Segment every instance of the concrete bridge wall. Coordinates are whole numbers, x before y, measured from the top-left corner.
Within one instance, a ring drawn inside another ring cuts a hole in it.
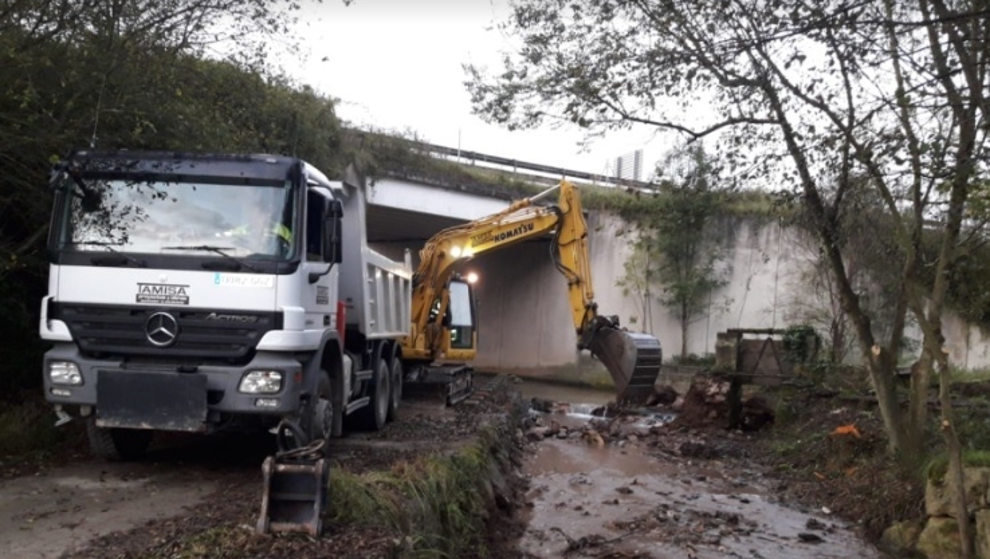
[[[573,378],[586,381],[608,378],[596,361],[578,353],[563,277],[552,267],[548,241],[526,243],[478,257],[462,267],[479,273],[481,280],[476,286],[479,303],[480,343],[477,368]],[[826,330],[830,306],[837,308],[837,302],[829,300],[829,291],[809,285],[809,280],[816,272],[816,243],[793,229],[779,227],[776,221],[726,220],[722,226],[728,283],[711,297],[709,311],[689,325],[687,351],[699,355],[713,353],[716,334],[729,328],[767,328],[809,323]],[[588,217],[593,278],[600,313],[617,315],[628,329],[650,332],[661,339],[667,359],[681,352],[681,327],[673,313],[658,302],[656,287],[647,310],[634,294],[624,294],[618,284],[625,272],[625,263],[632,254],[636,232],[628,223],[609,213],[593,212]],[[966,369],[990,369],[990,337],[951,314],[946,316],[944,328],[953,365]],[[406,248],[412,250],[415,263],[422,241],[406,240],[374,243],[376,250],[399,260]],[[424,222],[404,237],[425,238],[442,225],[430,229]],[[855,363],[860,352],[850,334],[845,360]],[[395,227],[390,214],[378,227],[387,231]],[[498,206],[469,209],[475,214],[498,210]],[[907,337],[920,342],[921,334],[911,328]]]
[[[481,279],[477,287],[481,327],[479,355],[475,363],[477,368],[589,380],[605,378],[602,368],[585,356],[578,355],[566,294],[566,283],[550,262],[547,242],[525,244],[478,258],[466,267],[479,271]],[[700,355],[713,353],[716,334],[729,328],[784,328],[826,313],[831,304],[827,290],[812,288],[807,279],[816,272],[816,244],[796,230],[779,227],[777,223],[742,220],[724,224],[728,284],[712,295],[708,313],[695,320],[688,329],[688,352]],[[675,316],[655,299],[646,313],[634,296],[624,294],[618,283],[624,274],[624,264],[631,255],[635,233],[628,223],[613,215],[595,212],[589,215],[590,242],[594,285],[600,313],[617,314],[625,327],[655,334],[662,341],[666,359],[681,352],[681,327]],[[953,365],[968,369],[990,368],[990,338],[951,314],[944,321]],[[846,361],[855,362],[859,354],[859,347],[850,339]],[[907,337],[920,341],[920,333],[912,328]]]

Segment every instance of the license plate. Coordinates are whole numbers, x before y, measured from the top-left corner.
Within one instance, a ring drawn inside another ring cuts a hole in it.
[[[97,415],[96,424],[101,427],[116,427],[179,431],[204,431],[207,412],[207,400],[206,375],[195,374],[99,371],[97,381]]]

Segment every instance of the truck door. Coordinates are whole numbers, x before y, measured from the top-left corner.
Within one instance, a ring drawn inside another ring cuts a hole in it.
[[[338,298],[338,268],[335,264],[339,259],[339,250],[336,255],[333,247],[327,247],[328,243],[333,243],[332,235],[327,235],[327,228],[331,226],[334,219],[339,220],[339,215],[334,215],[334,208],[339,207],[325,189],[311,187],[307,190],[305,256],[303,264],[307,282],[303,304],[306,310],[307,329],[329,328],[335,324],[336,302]]]

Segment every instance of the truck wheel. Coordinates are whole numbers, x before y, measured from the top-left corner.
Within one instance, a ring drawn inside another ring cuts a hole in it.
[[[326,372],[321,370],[317,388],[316,396],[310,409],[306,427],[307,435],[313,440],[321,438],[329,441],[332,435],[333,416],[332,393],[330,380]],[[328,442],[323,449],[324,455],[329,456]]]
[[[387,360],[379,359],[376,364],[372,378],[369,395],[370,399],[369,404],[358,412],[361,425],[368,430],[376,431],[383,428],[387,420],[391,397],[390,386],[390,372]]]
[[[395,357],[390,368],[391,380],[391,392],[388,409],[387,418],[391,422],[396,419],[397,410],[400,404],[402,396],[404,372],[401,359]]]
[[[153,434],[152,430],[134,429],[102,428],[95,425],[95,419],[91,418],[86,422],[86,428],[91,454],[112,461],[132,461],[143,457],[150,443]]]

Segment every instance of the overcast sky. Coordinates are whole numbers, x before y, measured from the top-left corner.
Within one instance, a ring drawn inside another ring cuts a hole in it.
[[[587,133],[573,126],[511,132],[472,115],[462,64],[469,63],[499,69],[500,52],[510,49],[512,38],[503,35],[496,26],[509,13],[507,0],[356,0],[346,7],[341,0],[326,0],[321,3],[302,0],[301,33],[304,55],[284,61],[284,69],[295,78],[322,93],[339,99],[338,114],[342,119],[356,125],[412,133],[429,142],[521,160],[595,173],[605,173],[608,162],[635,149],[644,149],[644,180],[650,175],[655,162],[669,146],[647,129],[610,133],[581,148]]]

